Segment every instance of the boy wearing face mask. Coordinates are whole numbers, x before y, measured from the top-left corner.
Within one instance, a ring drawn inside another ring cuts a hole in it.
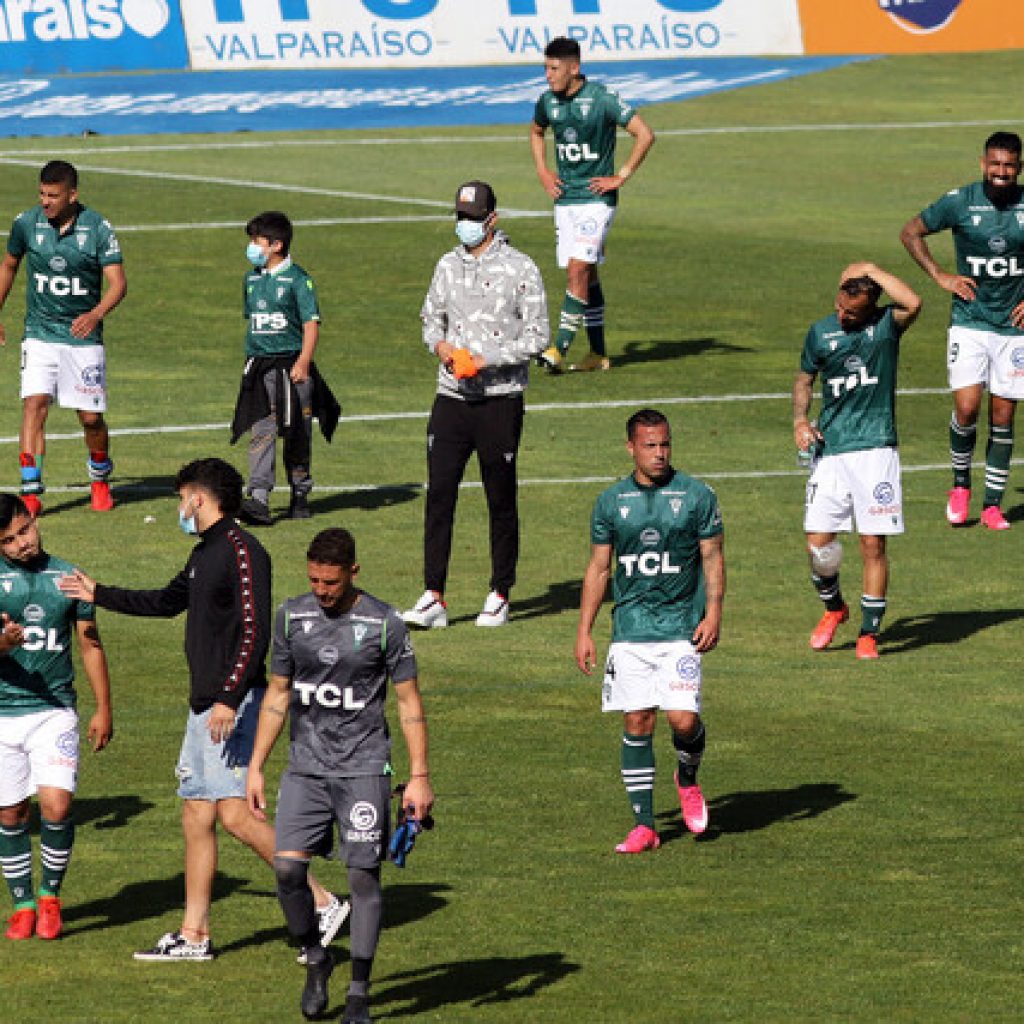
[[[250,241],[245,254],[254,269],[244,277],[244,312],[247,322],[245,349],[246,360],[232,427],[232,444],[251,427],[249,450],[249,479],[241,512],[242,519],[253,525],[269,525],[273,522],[268,501],[275,484],[276,443],[278,436],[284,437],[284,465],[291,492],[287,517],[300,520],[311,517],[308,498],[313,482],[310,473],[312,418],[317,415],[326,440],[330,440],[341,410],[316,371],[313,359],[319,336],[320,315],[313,278],[289,257],[293,231],[289,218],[279,211],[267,211],[251,219],[245,228]]]
[[[458,491],[467,460],[476,451],[490,516],[491,572],[489,591],[475,624],[486,627],[501,626],[508,621],[508,596],[514,582],[519,546],[516,470],[530,360],[549,345],[546,298],[540,272],[529,257],[515,248],[497,227],[496,197],[489,183],[471,180],[457,189],[454,225],[460,244],[439,259],[421,311],[424,345],[439,360],[437,393],[427,428],[428,487],[425,512],[424,595],[402,616],[407,624],[420,628],[443,628],[449,624],[444,596]]]

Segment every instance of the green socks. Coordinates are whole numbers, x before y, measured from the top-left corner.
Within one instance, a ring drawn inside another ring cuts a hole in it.
[[[949,436],[951,461],[953,472],[953,486],[970,489],[971,483],[971,466],[976,440],[976,425],[963,426],[957,422],[955,411],[951,419]]]
[[[860,634],[877,634],[880,630],[880,624],[886,610],[887,604],[886,597],[874,597],[867,595],[862,595],[861,602],[862,622]]]
[[[1004,427],[990,426],[989,438],[986,453],[985,484],[983,507],[996,506],[1000,505],[1007,484],[1014,442],[1013,425]]]
[[[555,345],[564,356],[572,343],[578,330],[583,323],[585,311],[587,307],[587,301],[566,292],[559,318],[559,326],[555,341]]]
[[[27,822],[25,825],[13,827],[0,826],[0,865],[16,909],[35,906],[32,884],[32,863],[31,842]]]
[[[41,875],[40,896],[58,896],[70,859],[75,833],[74,820],[70,816],[61,822],[53,822],[41,818],[40,839]]]
[[[623,732],[621,759],[621,776],[628,795],[637,824],[654,829],[653,804],[653,793],[655,774],[655,761],[652,735],[638,736]]]

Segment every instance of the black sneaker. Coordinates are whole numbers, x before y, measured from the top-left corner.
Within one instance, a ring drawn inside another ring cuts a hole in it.
[[[300,1008],[303,1015],[308,1021],[318,1018],[326,1009],[329,1001],[328,988],[328,980],[333,970],[334,962],[330,952],[325,950],[323,958],[311,963],[307,962],[306,970],[307,974],[306,981],[300,1000]]]
[[[287,514],[289,519],[308,519],[312,517],[312,512],[309,506],[307,496],[304,494],[293,493],[291,499]]]
[[[345,1007],[340,1024],[372,1024],[372,1019],[369,1014],[369,1000],[367,996],[348,994]]]
[[[273,521],[268,505],[254,497],[250,496],[244,499],[241,506],[240,515],[243,520],[250,525],[265,526],[271,525]]]
[[[209,938],[196,942],[189,941],[179,932],[170,932],[162,936],[152,948],[134,953],[134,959],[142,961],[157,962],[205,962],[213,960],[214,952]]]

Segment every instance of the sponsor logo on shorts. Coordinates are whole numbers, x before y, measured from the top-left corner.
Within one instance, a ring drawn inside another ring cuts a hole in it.
[[[56,746],[59,752],[66,757],[74,758],[77,754],[78,748],[78,736],[76,730],[68,730],[58,736],[56,740]]]
[[[1010,361],[1015,371],[1020,371],[1024,372],[1024,347],[1018,346],[1012,350],[1010,357]]]
[[[700,663],[698,658],[694,655],[685,655],[678,660],[676,667],[677,673],[680,679],[686,681],[692,681],[699,679],[700,669]]]
[[[346,842],[355,843],[379,843],[382,838],[382,834],[380,830],[376,830],[359,832],[350,830],[345,830],[344,837]]]
[[[34,604],[28,604],[23,611],[23,616],[26,622],[33,623],[42,621],[45,617],[45,611],[41,606]]]
[[[104,367],[98,363],[82,368],[81,377],[83,383],[87,389],[95,389],[102,388],[104,381]]]
[[[873,491],[873,496],[876,501],[885,505],[891,505],[895,496],[894,488],[887,480],[877,483]]]
[[[598,230],[598,225],[596,220],[592,218],[587,218],[579,223],[577,226],[578,233],[583,236],[591,236],[597,234]]]
[[[362,832],[372,829],[376,826],[378,818],[377,809],[373,804],[367,801],[357,801],[351,808],[349,816],[352,826]]]

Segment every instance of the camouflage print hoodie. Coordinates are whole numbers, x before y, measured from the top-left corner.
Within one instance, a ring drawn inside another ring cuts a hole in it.
[[[458,380],[442,363],[438,373],[438,394],[468,401],[519,393],[527,388],[529,360],[550,345],[545,291],[539,270],[532,259],[512,246],[504,233],[498,230],[487,249],[475,257],[461,244],[440,258],[421,310],[423,341],[432,354],[442,340],[482,357],[486,365],[475,377]]]

